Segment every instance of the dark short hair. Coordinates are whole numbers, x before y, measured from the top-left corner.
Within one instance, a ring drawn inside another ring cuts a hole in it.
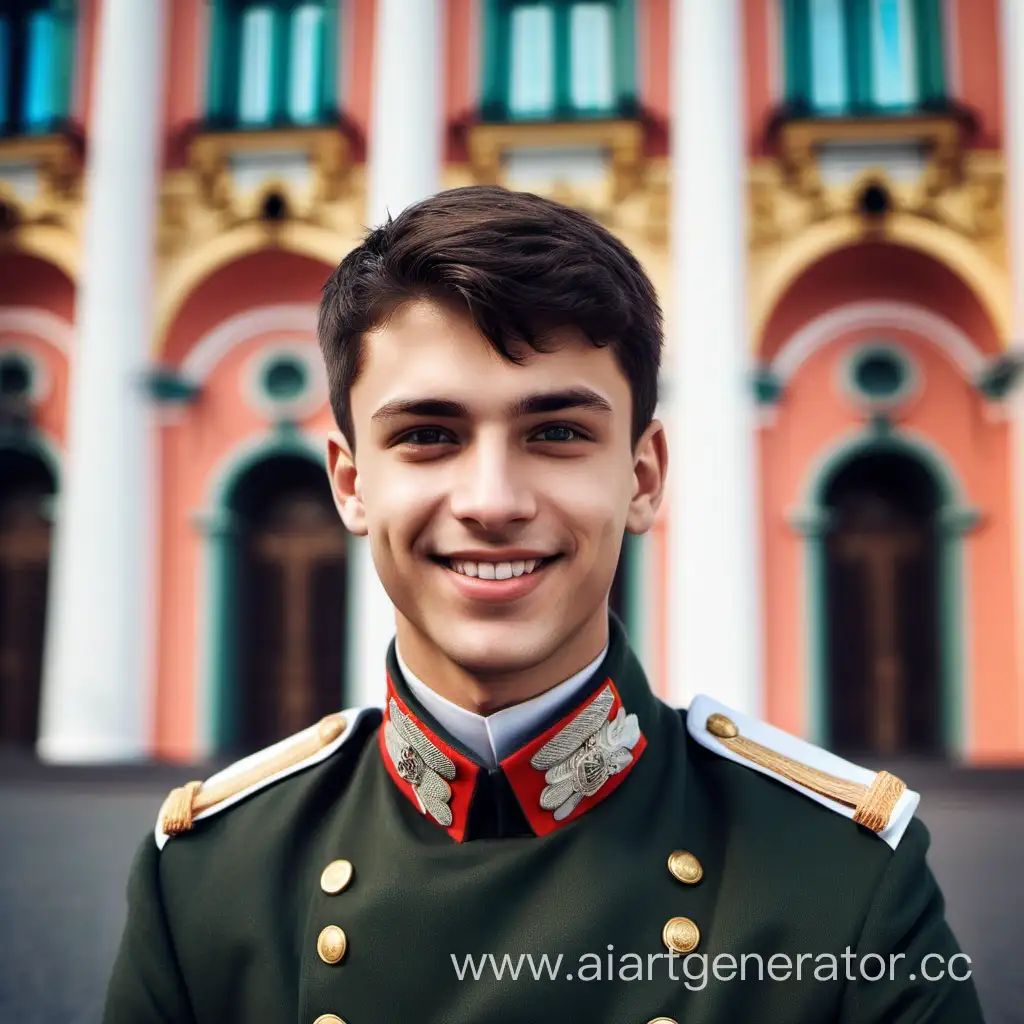
[[[655,415],[664,320],[653,284],[631,250],[588,215],[536,195],[492,186],[474,186],[443,191],[413,205],[368,233],[361,244],[347,254],[324,286],[317,332],[327,371],[331,408],[340,431],[355,445],[348,392],[361,370],[363,337],[404,304],[421,298],[463,303],[483,336],[506,360],[519,363],[512,344],[523,341],[536,351],[545,351],[545,332],[562,327],[576,327],[597,347],[610,346],[630,386],[632,401],[632,438],[634,446]]]

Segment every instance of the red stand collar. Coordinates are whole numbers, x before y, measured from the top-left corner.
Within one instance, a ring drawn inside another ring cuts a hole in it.
[[[624,705],[614,683],[609,677],[604,684],[543,733],[502,761],[500,765],[533,831],[539,836],[547,835],[581,816],[611,795],[622,783],[635,766],[646,747],[646,738],[642,734],[632,748],[632,759],[617,773],[609,776],[595,793],[583,798],[572,811],[561,820],[556,819],[553,811],[541,807],[541,795],[547,784],[544,771],[534,767],[530,762],[543,747],[597,700],[607,687],[614,698],[606,720],[613,721]],[[440,824],[457,843],[465,839],[471,802],[482,767],[439,737],[398,694],[389,675],[387,681],[387,702],[379,735],[379,743],[385,767],[397,787],[418,810],[423,810],[413,782],[400,773],[387,748],[384,731],[391,718],[391,702],[417,726],[427,740],[455,765],[455,777],[447,781],[452,794],[448,803],[452,819],[449,825]]]

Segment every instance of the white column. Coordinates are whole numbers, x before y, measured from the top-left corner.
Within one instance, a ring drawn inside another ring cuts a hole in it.
[[[440,0],[378,0],[375,38],[372,124],[369,142],[367,221],[373,226],[440,189],[441,151],[443,124],[441,83],[443,68]],[[349,691],[353,702],[360,705],[382,705],[384,696],[384,656],[394,633],[394,610],[376,575],[367,540],[353,538],[350,561],[352,590],[350,630]]]
[[[671,697],[684,705],[695,692],[707,692],[740,711],[760,712],[761,664],[759,569],[757,561],[751,342],[746,302],[746,200],[742,108],[741,18],[739,0],[672,0],[672,291],[670,300],[672,319],[668,408],[670,456],[669,668]]]
[[[138,377],[149,355],[157,172],[161,127],[164,25],[162,0],[103,0],[95,91],[88,145],[87,202],[77,309],[76,343],[71,361],[67,452],[59,501],[51,574],[39,754],[50,761],[124,760],[147,754],[152,684],[149,649],[154,591],[151,578],[152,427]]]
[[[1006,342],[1017,355],[1024,355],[1024,66],[1020,63],[1024,50],[1024,2],[1020,0],[1002,0],[1002,21],[1004,100],[1004,142],[1006,169],[1006,225],[1010,274],[1011,336]],[[1024,683],[1020,675],[1024,668],[1024,390],[1019,386],[1011,401],[1013,412],[1012,478],[1014,489],[1014,534],[1016,545],[1014,565],[1016,604],[1017,667],[1018,681]],[[1018,719],[1018,733],[1024,745],[1024,701],[1022,699]]]

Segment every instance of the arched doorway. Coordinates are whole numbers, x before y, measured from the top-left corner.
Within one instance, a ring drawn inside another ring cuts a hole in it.
[[[228,606],[234,665],[233,707],[223,709],[233,720],[233,728],[222,732],[222,745],[248,752],[290,735],[343,706],[342,689],[346,616],[346,535],[335,508],[323,465],[299,454],[270,455],[250,468],[236,483],[228,501],[235,527]]]
[[[0,450],[0,743],[33,748],[37,739],[51,540],[51,527],[48,505],[56,491],[56,482],[50,470],[36,454],[6,447]]]
[[[833,473],[821,496],[828,523],[824,537],[824,606],[829,747],[852,754],[886,755],[899,754],[932,755],[944,752],[943,679],[940,512],[942,497],[939,484],[923,462],[906,452],[881,450],[864,452],[848,460]]]

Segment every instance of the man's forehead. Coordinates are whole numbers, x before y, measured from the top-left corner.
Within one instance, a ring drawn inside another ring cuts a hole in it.
[[[418,300],[402,307],[385,323],[364,338],[360,373],[352,388],[352,402],[364,405],[363,412],[374,414],[384,405],[433,399],[460,403],[468,409],[501,405],[510,409],[538,393],[591,392],[599,401],[577,404],[612,407],[620,401],[629,387],[609,347],[595,347],[578,329],[567,328],[545,335],[541,352],[522,341],[512,351],[516,361],[505,358],[480,332],[467,311]]]

